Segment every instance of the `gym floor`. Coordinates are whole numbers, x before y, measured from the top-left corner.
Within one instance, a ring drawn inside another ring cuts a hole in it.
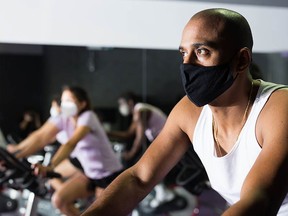
[[[201,195],[197,197],[192,195],[179,187],[180,188],[176,191],[180,194],[186,197],[189,201],[188,208],[184,211],[171,213],[170,215],[175,216],[216,216],[220,215],[224,211],[226,207],[226,203],[223,199],[218,193],[211,189],[204,190]],[[59,216],[61,215],[58,211],[54,209],[49,200],[45,200],[41,199],[38,204],[38,215],[45,216]],[[20,206],[19,212],[2,213],[1,216],[18,216],[25,215],[25,207],[27,203],[28,194],[26,195],[26,199],[20,199],[21,195],[16,192],[10,194],[19,201],[19,208]],[[192,213],[194,209],[194,214]]]
[[[207,190],[204,190],[200,196],[198,198],[199,202],[198,210],[199,208],[199,216],[212,216],[221,215],[223,212],[227,207],[226,201],[221,197],[218,193],[211,189]]]

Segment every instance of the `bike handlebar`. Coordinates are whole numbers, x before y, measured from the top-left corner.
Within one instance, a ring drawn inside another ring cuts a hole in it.
[[[47,191],[45,190],[43,182],[43,178],[40,177],[34,174],[34,170],[31,168],[31,164],[25,159],[18,160],[13,154],[9,153],[5,148],[0,147],[0,158],[4,163],[4,165],[2,164],[2,168],[0,172],[0,186],[4,185],[5,186],[20,190],[27,189],[35,193],[36,195],[41,196],[45,195]],[[61,174],[52,171],[48,171],[46,178],[62,178]]]

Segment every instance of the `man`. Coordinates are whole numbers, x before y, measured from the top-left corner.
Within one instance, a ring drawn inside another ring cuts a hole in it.
[[[258,80],[252,80],[249,70],[253,41],[251,31],[246,19],[236,12],[224,9],[209,9],[200,12],[193,16],[184,28],[180,49],[183,59],[181,67],[181,73],[186,94],[173,109],[169,116],[163,129],[156,139],[150,146],[139,162],[118,177],[107,189],[101,197],[82,216],[97,215],[127,215],[131,210],[149,191],[157,182],[161,180],[183,155],[191,143],[205,166],[212,187],[222,195],[231,205],[222,215],[228,216],[288,215],[288,138],[287,134],[288,122],[288,90],[282,86]]]

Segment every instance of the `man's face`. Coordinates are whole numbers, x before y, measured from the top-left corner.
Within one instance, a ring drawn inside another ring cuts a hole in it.
[[[196,19],[191,19],[185,27],[182,36],[181,44],[180,45],[179,50],[182,55],[183,59],[183,63],[188,63],[197,65],[208,66],[213,66],[225,63],[231,60],[234,51],[231,45],[229,38],[224,30],[224,26],[221,22],[216,20],[214,21],[198,18]]]

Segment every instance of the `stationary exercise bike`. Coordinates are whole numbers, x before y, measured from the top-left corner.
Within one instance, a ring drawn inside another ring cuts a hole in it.
[[[37,209],[39,200],[43,198],[44,199],[48,192],[48,190],[45,183],[48,178],[59,178],[62,176],[60,174],[53,172],[48,172],[46,178],[42,178],[34,175],[33,170],[30,163],[25,159],[20,160],[15,157],[4,148],[0,147],[0,159],[1,163],[0,170],[0,186],[3,190],[8,189],[13,189],[17,191],[28,191],[27,202],[26,200],[25,212],[20,215],[27,216],[34,216],[39,215]],[[9,215],[18,215],[18,212],[16,212],[19,206],[18,200],[12,198],[7,194],[2,191],[0,198],[0,214],[2,215],[6,214]]]

